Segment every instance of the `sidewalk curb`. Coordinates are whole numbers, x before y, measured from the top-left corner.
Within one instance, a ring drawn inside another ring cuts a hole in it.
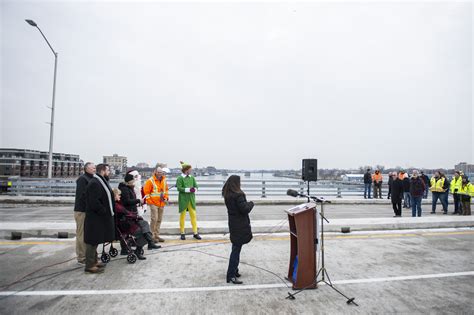
[[[24,196],[0,196],[0,204],[30,204],[41,205],[64,206],[74,206],[74,197],[46,197]],[[388,199],[373,199],[369,200],[363,199],[354,199],[335,198],[327,200],[335,205],[391,205],[391,201]],[[255,205],[296,205],[307,202],[305,198],[283,199],[263,199],[259,198],[257,199],[247,198],[253,201]],[[197,199],[197,204],[203,206],[212,206],[219,205],[223,207],[224,203],[223,199],[207,200],[201,200]],[[423,199],[422,204],[427,205],[431,205],[431,199]],[[171,200],[169,205],[178,205],[177,200]]]
[[[344,219],[332,219],[329,224],[325,224],[325,231],[330,232],[341,232],[341,227],[350,227],[351,231],[375,231],[392,230],[425,229],[450,228],[474,228],[474,217],[452,217],[447,220],[441,219],[434,217],[426,217],[419,221],[418,218],[404,217],[400,218]],[[75,223],[72,221],[63,223],[51,222],[40,222],[28,223],[16,222],[0,223],[0,239],[10,238],[12,232],[21,232],[24,237],[57,237],[59,232],[68,232],[70,238],[75,236]],[[289,231],[287,222],[276,220],[258,220],[252,222],[252,229],[253,233],[268,233],[287,232]],[[202,234],[228,234],[227,221],[205,221],[200,224],[199,232]],[[179,235],[179,228],[177,222],[164,222],[161,231],[163,235]],[[186,234],[192,234],[191,228],[187,227]],[[28,224],[33,225],[29,227]]]

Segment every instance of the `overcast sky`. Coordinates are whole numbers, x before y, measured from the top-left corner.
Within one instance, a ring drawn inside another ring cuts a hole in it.
[[[321,168],[345,168],[379,164],[390,166],[452,167],[459,161],[473,162],[473,34],[471,2],[373,3],[341,3],[325,2],[289,4],[240,2],[236,3],[92,2],[1,1],[1,147],[29,148],[48,151],[50,111],[54,58],[39,32],[24,22],[27,17],[36,21],[59,54],[54,151],[80,154],[82,160],[100,162],[102,156],[114,153],[127,156],[130,164],[164,162],[174,168],[180,159],[199,166],[211,165],[228,168],[300,168],[302,158],[318,158]]]

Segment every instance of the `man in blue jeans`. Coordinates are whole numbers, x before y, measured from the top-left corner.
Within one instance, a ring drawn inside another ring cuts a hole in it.
[[[372,175],[370,172],[370,169],[367,169],[365,174],[364,175],[364,198],[367,199],[372,199],[371,196]]]
[[[447,214],[448,208],[448,202],[446,197],[446,193],[449,188],[449,183],[441,172],[437,171],[431,179],[430,182],[430,189],[432,193],[432,209],[431,214],[435,214],[437,201],[439,199],[442,205],[443,209],[443,214]]]
[[[422,214],[421,203],[423,196],[424,192],[426,188],[425,184],[423,180],[419,175],[417,170],[413,170],[412,176],[410,180],[410,191],[411,199],[412,213],[412,217],[417,217],[415,216],[421,217]]]

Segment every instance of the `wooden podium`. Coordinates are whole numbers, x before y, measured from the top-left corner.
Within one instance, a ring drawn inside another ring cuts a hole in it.
[[[313,288],[317,288],[316,279],[316,246],[315,242],[317,233],[316,228],[316,203],[306,203],[287,210],[290,231],[290,240],[291,248],[288,274],[288,278],[293,284],[293,289]]]

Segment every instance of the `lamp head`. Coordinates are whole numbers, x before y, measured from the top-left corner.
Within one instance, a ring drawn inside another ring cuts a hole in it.
[[[25,21],[30,25],[34,27],[37,27],[37,25],[34,21],[30,19],[26,19]]]

